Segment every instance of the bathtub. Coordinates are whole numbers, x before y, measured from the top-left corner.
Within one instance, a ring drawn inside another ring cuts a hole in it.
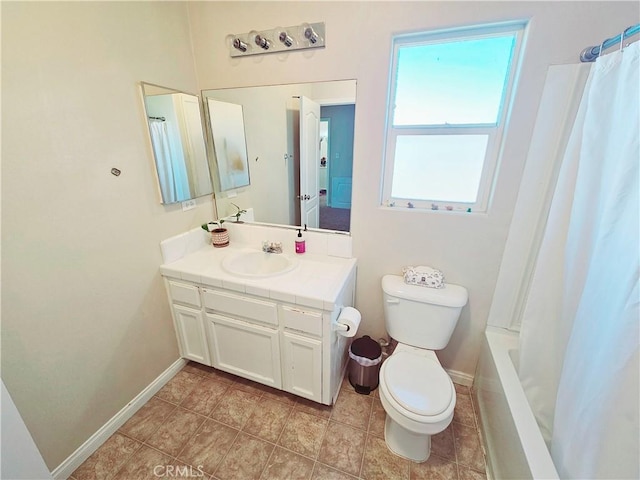
[[[484,339],[473,387],[479,411],[480,428],[486,450],[487,472],[489,477],[497,480],[506,479],[559,479],[559,477],[518,378],[517,365],[518,334],[501,328],[488,327]]]

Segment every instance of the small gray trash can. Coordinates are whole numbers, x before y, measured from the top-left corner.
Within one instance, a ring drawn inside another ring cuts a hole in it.
[[[364,336],[352,342],[349,351],[350,360],[349,367],[349,381],[357,393],[369,395],[369,393],[377,388],[379,383],[379,372],[382,361],[382,349],[379,343],[367,336]]]

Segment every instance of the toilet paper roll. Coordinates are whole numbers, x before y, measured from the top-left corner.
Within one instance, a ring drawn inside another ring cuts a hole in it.
[[[356,335],[361,319],[361,315],[359,311],[352,307],[344,307],[340,313],[336,322],[336,329],[339,335],[346,337],[353,337]]]

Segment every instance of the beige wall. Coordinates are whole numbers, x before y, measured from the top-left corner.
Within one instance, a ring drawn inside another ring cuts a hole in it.
[[[57,466],[179,357],[163,284],[157,268],[161,262],[159,241],[210,219],[213,214],[210,198],[199,199],[197,208],[183,213],[180,206],[160,206],[138,83],[144,81],[197,93],[185,3],[143,2],[2,3],[2,377],[50,469]],[[110,174],[112,166],[123,171],[119,178]]]
[[[446,366],[470,374],[474,371],[480,335],[484,327],[547,64],[573,61],[582,48],[618,31],[639,15],[636,2],[617,5],[609,2],[385,3],[287,2],[285,6],[265,3],[68,2],[2,2],[2,376],[50,469],[55,468],[178,357],[170,316],[158,269],[160,240],[203,223],[214,215],[209,199],[199,199],[197,209],[182,213],[180,207],[159,205],[137,82],[145,81],[191,92],[208,88],[354,78],[359,81],[356,118],[352,229],[359,265],[357,306],[364,314],[363,332],[379,336],[384,333],[379,282],[383,274],[397,271],[405,264],[428,264],[443,269],[449,281],[467,286],[471,296],[452,341],[441,357]],[[384,210],[378,205],[390,38],[391,33],[516,18],[532,18],[530,36],[493,208],[488,215],[461,216]],[[227,34],[306,21],[327,22],[327,48],[311,53],[230,59],[223,40]],[[123,170],[118,178],[108,173],[113,166]]]
[[[363,314],[362,332],[379,338],[384,332],[380,279],[386,273],[400,273],[402,266],[414,264],[431,265],[444,271],[447,281],[468,287],[470,297],[449,346],[439,354],[442,363],[448,368],[470,375],[474,372],[509,225],[547,68],[551,64],[575,62],[581,49],[618,33],[638,18],[638,4],[634,2],[358,2],[297,2],[278,7],[272,3],[228,3],[204,2],[189,4],[198,81],[203,89],[224,87],[339,79],[356,79],[358,83],[355,131],[352,218],[354,253],[358,258],[357,307]],[[379,199],[391,36],[395,33],[495,22],[515,19],[531,19],[531,24],[524,54],[524,62],[491,211],[485,215],[466,215],[411,211],[402,212],[381,208]],[[326,49],[313,51],[232,59],[225,46],[225,35],[319,21],[326,21]]]

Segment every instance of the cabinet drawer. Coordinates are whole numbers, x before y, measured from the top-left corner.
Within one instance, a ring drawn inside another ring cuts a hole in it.
[[[302,310],[294,307],[282,306],[282,312],[283,326],[289,329],[296,330],[320,337],[322,336],[322,316],[321,312]]]
[[[277,305],[275,303],[242,296],[222,291],[203,289],[203,299],[205,308],[252,320],[272,325],[278,325]]]
[[[168,281],[170,294],[172,302],[179,303],[201,307],[199,291],[198,287],[192,285],[180,283],[172,281]]]

